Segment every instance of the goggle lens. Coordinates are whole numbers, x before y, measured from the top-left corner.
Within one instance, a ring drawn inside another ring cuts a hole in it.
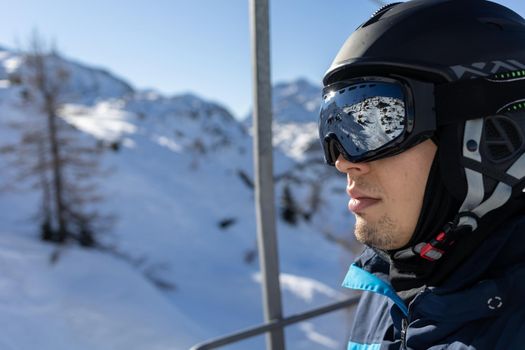
[[[341,152],[352,161],[360,161],[390,144],[403,136],[407,128],[406,97],[405,89],[400,83],[375,80],[362,80],[357,82],[353,81],[342,83],[327,87],[323,92],[323,100],[320,114],[319,133],[328,163],[333,164]]]

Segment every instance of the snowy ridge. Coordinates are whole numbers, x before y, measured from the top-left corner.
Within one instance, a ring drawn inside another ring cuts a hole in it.
[[[299,79],[295,81],[278,83],[274,86],[272,92],[273,124],[272,128],[273,132],[273,145],[287,156],[299,162],[305,162],[313,159],[314,161],[319,160],[321,152],[318,138],[317,123],[320,104],[321,88],[305,79]],[[252,127],[252,116],[249,114],[244,123],[250,131]]]
[[[193,344],[262,322],[260,286],[254,276],[258,274],[252,180],[252,140],[244,125],[235,120],[225,107],[191,94],[168,97],[153,91],[135,91],[124,82],[105,72],[65,61],[70,73],[71,94],[67,96],[59,115],[78,128],[85,137],[121,146],[105,153],[104,162],[115,170],[102,184],[107,197],[104,208],[117,214],[119,219],[111,234],[100,238],[134,261],[132,266],[100,253],[66,246],[55,265],[48,265],[54,249],[37,241],[34,224],[27,220],[39,198],[35,193],[3,193],[0,197],[0,246],[0,259],[10,262],[4,266],[13,273],[0,281],[0,303],[6,303],[18,289],[17,303],[32,307],[10,308],[6,315],[11,319],[9,331],[0,340],[0,345],[22,350],[33,349],[36,343],[42,350],[61,349],[50,335],[39,332],[22,344],[17,339],[33,322],[50,323],[50,332],[65,334],[64,349],[186,349]],[[352,256],[333,241],[348,239],[354,221],[346,210],[345,180],[322,163],[316,135],[313,89],[300,81],[278,87],[283,123],[276,133],[275,167],[277,221],[285,314],[293,314],[341,299],[345,293],[338,287]],[[348,315],[344,311],[287,329],[288,349],[335,349],[344,347]],[[21,102],[22,85],[13,84],[12,73],[23,70],[15,53],[0,52],[0,117],[0,123],[35,112]],[[257,349],[263,347],[260,338],[229,347],[233,349]],[[29,295],[34,288],[48,288],[56,283],[61,293],[52,288],[34,299]],[[294,208],[294,214],[286,218],[282,213],[285,205]],[[153,289],[151,281],[168,282],[163,289]],[[71,302],[45,306],[53,297]],[[3,127],[0,136],[14,138],[13,132]],[[28,248],[37,258],[25,261],[19,257],[29,254]],[[144,314],[149,326],[143,329],[139,314]],[[291,111],[310,114],[293,116]]]
[[[47,61],[48,68],[59,67],[64,70],[64,83],[63,90],[67,92],[66,97],[68,101],[85,104],[94,104],[98,99],[121,98],[134,92],[132,87],[125,81],[112,75],[108,72],[102,69],[94,69],[78,63],[68,60],[56,55],[51,55]],[[14,52],[0,50],[0,80],[6,80],[10,81],[11,85],[17,85],[24,74],[27,74],[27,68],[25,63],[20,55]]]
[[[273,107],[275,118],[275,122],[273,126],[273,144],[288,156],[298,161],[302,162],[317,158],[321,155],[318,138],[317,123],[320,104],[321,88],[303,79],[298,80],[290,83],[281,83],[276,85],[273,90]]]
[[[299,79],[290,83],[280,83],[276,84],[272,91],[272,100],[275,119],[277,123],[288,123],[292,122],[299,123],[307,123],[317,120],[320,104],[321,88],[304,79]]]
[[[321,87],[303,78],[290,82],[281,82],[276,84],[272,90],[272,100],[273,116],[274,122],[279,124],[288,123],[308,123],[317,120],[320,106]],[[246,125],[251,127],[252,123],[252,116],[250,113],[244,121]]]

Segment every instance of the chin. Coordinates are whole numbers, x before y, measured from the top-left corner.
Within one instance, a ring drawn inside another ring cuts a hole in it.
[[[354,234],[357,240],[363,244],[384,250],[390,250],[399,248],[405,245],[405,241],[407,241],[402,231],[390,217],[384,216],[376,220],[373,220],[369,217],[356,216],[356,221],[354,230]]]

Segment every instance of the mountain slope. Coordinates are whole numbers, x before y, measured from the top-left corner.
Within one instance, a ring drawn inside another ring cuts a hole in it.
[[[65,61],[70,89],[61,109],[61,117],[78,129],[85,138],[120,146],[104,155],[104,163],[113,169],[113,174],[100,183],[107,198],[103,208],[118,215],[119,219],[111,234],[99,237],[103,243],[110,246],[130,264],[129,271],[120,273],[121,263],[106,262],[107,272],[101,264],[91,262],[100,259],[100,253],[79,250],[68,245],[54,267],[69,266],[78,273],[79,284],[89,280],[101,287],[100,293],[89,288],[83,296],[111,300],[114,292],[106,288],[107,278],[97,279],[91,275],[111,274],[122,290],[137,290],[138,295],[122,300],[135,304],[137,299],[157,300],[154,310],[163,309],[158,319],[151,313],[153,333],[158,326],[158,348],[186,348],[189,342],[198,342],[262,322],[256,243],[252,180],[252,139],[245,126],[234,119],[226,108],[193,95],[167,97],[152,91],[135,91],[125,83],[105,72]],[[351,257],[334,239],[344,240],[354,223],[345,209],[345,179],[323,165],[318,152],[304,158],[298,146],[295,157],[288,156],[290,137],[297,141],[306,133],[304,144],[315,150],[312,126],[305,124],[312,116],[294,116],[287,112],[282,119],[294,132],[282,133],[282,147],[275,150],[276,201],[284,306],[286,315],[341,299],[345,293],[338,287]],[[288,349],[334,349],[343,347],[347,315],[343,312],[289,328],[287,333]],[[0,228],[9,243],[16,236],[26,241],[37,234],[28,220],[39,197],[33,193],[5,193],[0,198]],[[23,87],[12,77],[25,69],[16,54],[3,52],[0,56],[0,71],[5,73],[0,80],[0,123],[35,112],[21,100]],[[31,264],[10,267],[41,275],[44,284],[60,278],[60,284],[70,285],[68,273],[49,275],[43,262],[53,251],[35,242],[40,258]],[[308,100],[299,98],[305,83],[293,83],[295,88],[278,87],[282,93],[282,106],[286,106],[285,99],[290,98],[289,106],[297,104],[313,105],[313,89],[307,89]],[[80,338],[78,347],[104,348],[105,336],[91,337],[65,325],[62,334],[74,334]],[[123,344],[136,344],[136,349],[144,348],[151,335],[139,333],[120,338]],[[55,342],[40,333],[34,336],[41,349],[54,349]],[[256,339],[237,345],[233,349],[260,348],[262,339]],[[180,343],[165,332],[163,327],[181,329]],[[99,82],[96,94],[85,93],[86,80]],[[21,321],[12,324],[15,334],[27,325]],[[4,128],[1,137],[16,138],[15,132]],[[129,317],[123,305],[115,314],[123,319]],[[291,111],[310,110],[314,107],[281,107]],[[93,265],[93,271],[83,268],[75,269],[76,264]],[[69,324],[68,317],[59,317],[54,321]],[[22,315],[13,311],[10,317],[20,320]],[[21,255],[23,249],[16,245],[12,248]],[[161,289],[153,290],[148,286],[152,282]],[[42,303],[52,297],[50,293],[42,297]],[[106,313],[99,318],[112,322]],[[24,284],[19,288],[26,292],[30,287]],[[291,209],[293,214],[283,215],[285,209]],[[8,338],[4,341],[16,344],[16,339]],[[69,292],[76,296],[77,289],[72,287]],[[131,280],[132,268],[138,277]],[[142,278],[145,286],[136,286]],[[117,325],[111,329],[118,333]]]
[[[75,349],[115,349],[129,350],[150,349],[187,348],[194,344],[194,339],[205,335],[201,328],[164,299],[153,286],[149,285],[127,264],[105,254],[87,251],[73,247],[58,251],[52,246],[43,244],[27,237],[0,232],[0,259],[2,263],[2,282],[0,286],[0,321],[4,326],[0,338],[0,348],[21,350],[44,349],[64,350]],[[52,263],[50,256],[60,255],[58,262]]]

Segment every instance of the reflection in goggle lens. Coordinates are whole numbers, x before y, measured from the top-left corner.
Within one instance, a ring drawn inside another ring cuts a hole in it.
[[[333,157],[337,155],[326,148],[330,142],[336,141],[350,157],[361,157],[369,152],[377,151],[386,145],[399,138],[403,135],[407,125],[406,117],[405,94],[400,84],[396,82],[372,81],[362,82],[362,81],[342,88],[329,91],[324,95],[319,128],[321,140],[324,140],[325,154],[329,154]],[[326,143],[329,139],[333,141]]]
[[[365,100],[359,103],[348,106],[343,106],[342,111],[347,115],[352,117],[353,121],[362,127],[361,132],[358,133],[354,132],[349,134],[356,147],[365,150],[375,150],[395,139],[402,134],[405,126],[405,111],[404,102],[400,99],[389,97],[381,97],[377,96]]]

